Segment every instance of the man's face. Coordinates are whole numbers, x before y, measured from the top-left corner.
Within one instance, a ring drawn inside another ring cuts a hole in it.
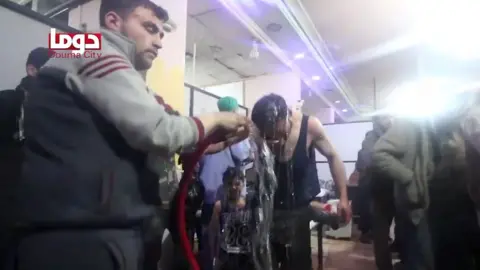
[[[30,64],[29,63],[26,67],[26,71],[28,76],[35,77],[36,77],[37,73],[38,73],[38,69],[34,66]]]
[[[122,27],[122,33],[136,43],[136,53],[135,66],[137,70],[148,70],[152,65],[153,60],[157,57],[158,50],[162,48],[162,40],[164,35],[163,26],[163,21],[158,18],[152,10],[141,6],[135,9],[124,21]]]
[[[287,121],[286,119],[282,119],[277,121],[274,125],[268,126],[265,130],[265,139],[271,143],[277,143],[287,135]]]

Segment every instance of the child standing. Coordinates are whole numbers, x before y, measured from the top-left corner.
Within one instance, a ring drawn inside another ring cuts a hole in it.
[[[223,186],[224,194],[223,199],[216,201],[210,225],[210,248],[212,249],[214,257],[214,269],[219,270],[231,270],[254,269],[252,258],[252,249],[251,240],[254,229],[252,210],[242,193],[245,184],[240,172],[237,168],[229,167],[223,175]]]

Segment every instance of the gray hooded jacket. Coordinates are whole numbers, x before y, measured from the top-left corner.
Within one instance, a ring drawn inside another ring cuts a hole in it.
[[[164,105],[159,104],[153,91],[148,88],[144,78],[145,72],[137,71],[134,66],[135,56],[135,43],[121,35],[102,28],[101,56],[97,58],[78,57],[74,59],[70,58],[51,58],[44,67],[52,67],[67,71],[67,86],[73,91],[78,91],[108,120],[117,128],[124,138],[133,148],[145,152],[149,152],[157,156],[169,157],[182,149],[194,146],[203,135],[203,126],[197,118],[171,115],[166,112]]]

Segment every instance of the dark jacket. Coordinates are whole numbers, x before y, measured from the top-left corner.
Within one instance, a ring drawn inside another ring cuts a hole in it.
[[[23,128],[22,124],[23,118],[23,112],[22,107],[26,94],[34,88],[35,77],[25,76],[20,83],[16,88],[16,89],[0,91],[0,121],[1,125],[0,140],[0,148],[2,149],[1,153],[5,154],[4,148],[15,144],[23,139]]]
[[[23,154],[22,150],[23,140],[23,105],[26,93],[33,89],[34,77],[26,76],[21,81],[19,85],[13,90],[6,90],[0,91],[0,180],[0,222],[6,225],[11,225],[13,212],[12,207],[14,197],[14,193],[20,177],[21,166],[23,161]]]
[[[374,147],[379,138],[385,133],[374,121],[373,129],[365,134],[365,138],[362,142],[362,147],[358,153],[357,160],[355,164],[355,168],[359,173],[359,185],[369,184],[371,180],[371,170],[369,170],[371,163]]]

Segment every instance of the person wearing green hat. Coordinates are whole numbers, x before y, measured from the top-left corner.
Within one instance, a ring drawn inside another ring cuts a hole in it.
[[[227,97],[220,98],[217,103],[217,108],[218,106],[219,111],[224,112],[237,112],[237,111],[239,107],[238,103],[236,99],[230,96],[225,96]]]

